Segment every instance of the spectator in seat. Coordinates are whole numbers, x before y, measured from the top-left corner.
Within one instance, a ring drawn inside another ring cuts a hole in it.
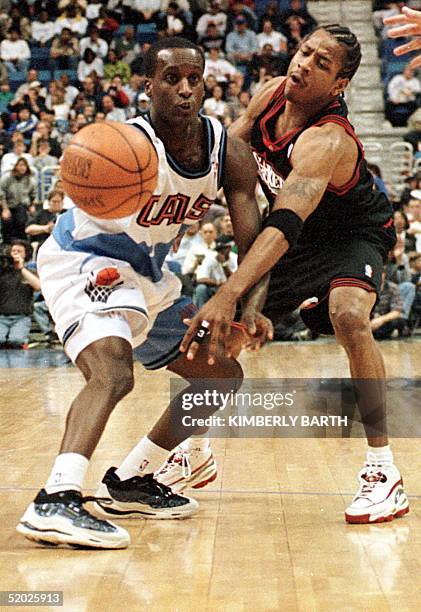
[[[209,53],[212,48],[216,48],[221,52],[223,51],[225,38],[219,34],[215,24],[209,23],[207,27],[205,35],[201,41],[201,45],[206,53]]]
[[[207,27],[211,24],[214,26],[219,37],[225,37],[227,26],[227,15],[221,8],[220,0],[210,0],[207,12],[201,15],[196,24],[196,32],[200,43],[208,33]]]
[[[33,302],[34,292],[40,290],[40,283],[38,277],[26,267],[25,263],[30,259],[30,246],[25,240],[15,240],[0,258],[0,343],[3,347],[16,348],[27,348],[31,323],[31,316],[33,309]]]
[[[301,29],[304,36],[311,32],[318,24],[317,20],[309,13],[304,0],[291,0],[290,4],[290,8],[282,12],[280,16],[281,23],[287,23],[290,18],[293,17],[298,19],[301,25]]]
[[[220,85],[216,85],[212,91],[212,97],[205,100],[203,107],[204,113],[218,119],[223,123],[224,119],[228,114],[228,110],[227,103],[223,99],[224,93],[223,89]]]
[[[10,11],[5,25],[9,31],[12,27],[19,31],[24,41],[30,41],[31,37],[32,24],[28,17],[22,14],[21,7],[13,4]]]
[[[55,29],[54,22],[49,18],[49,14],[46,10],[42,10],[35,18],[32,24],[32,41],[36,43],[40,47],[44,47],[50,43],[54,37],[55,33]]]
[[[76,69],[78,62],[80,51],[79,41],[70,28],[64,26],[59,35],[55,36],[52,42],[50,53],[50,55],[52,62],[52,67],[54,70],[59,69]]]
[[[414,190],[411,194],[411,198],[408,204],[408,217],[410,221],[409,229],[407,231],[408,234],[415,237],[416,243],[416,251],[421,253],[421,190]]]
[[[198,268],[203,262],[206,256],[215,251],[217,232],[215,225],[212,223],[207,222],[202,225],[200,231],[203,241],[197,244],[191,246],[186,255],[181,270],[183,275],[188,275],[195,278],[195,275]]]
[[[42,170],[47,167],[53,167],[58,165],[58,158],[50,154],[50,150],[51,152],[49,141],[46,139],[41,139],[37,141],[38,149],[38,153],[34,159],[34,165],[40,175]]]
[[[262,31],[257,35],[257,39],[260,52],[266,44],[270,44],[275,53],[283,53],[287,54],[287,37],[280,32],[274,30],[272,22],[270,19],[265,19],[263,22],[263,27]]]
[[[10,88],[7,77],[5,80],[0,80],[0,113],[8,113],[9,109],[9,103],[14,99],[14,94],[10,90]]]
[[[130,80],[131,72],[130,66],[123,60],[119,60],[114,50],[110,49],[107,54],[106,61],[104,65],[104,79],[110,80],[117,75],[121,77],[123,84],[127,84]]]
[[[38,249],[51,234],[54,228],[58,216],[63,212],[64,196],[64,192],[54,188],[48,195],[48,208],[43,207],[38,210],[33,218],[28,223],[25,230],[27,236],[30,240],[38,243]]]
[[[196,285],[193,297],[193,301],[199,310],[217,291],[217,290],[237,268],[237,256],[231,252],[232,242],[225,237],[221,237],[216,240],[215,248],[215,252],[207,255],[196,271]]]
[[[125,111],[121,108],[116,108],[112,95],[105,95],[102,100],[102,109],[105,114],[106,121],[107,120],[123,122],[126,121],[126,115]]]
[[[404,245],[404,252],[407,253],[415,250],[416,242],[415,236],[408,234],[409,225],[409,221],[407,215],[402,211],[399,210],[394,212],[393,220],[399,242]]]
[[[34,82],[38,82],[38,72],[35,68],[30,68],[26,74],[26,82],[21,84],[18,88],[15,93],[13,102],[15,103],[23,98],[23,96],[27,94],[29,90],[29,86]]]
[[[14,125],[11,127],[22,134],[24,138],[24,142],[26,146],[30,146],[31,142],[32,135],[38,122],[38,119],[35,114],[31,114],[31,109],[26,106],[22,106],[17,115],[17,119]]]
[[[236,68],[238,70],[245,74],[247,73],[248,66],[255,52],[257,52],[258,48],[257,38],[255,32],[249,29],[245,17],[240,15],[235,20],[235,30],[229,33],[226,40],[226,50],[228,60],[232,62]]]
[[[219,85],[221,85],[225,88],[230,78],[234,76],[236,72],[235,67],[222,56],[218,48],[214,47],[209,50],[209,52],[205,62],[204,78],[206,79],[208,75],[213,75]]]
[[[125,21],[134,25],[158,23],[160,7],[160,0],[132,0],[126,3],[129,8],[129,13],[128,17]]]
[[[390,81],[387,88],[388,100],[386,106],[386,116],[393,126],[406,126],[409,118],[417,109],[417,97],[421,91],[421,87],[420,80],[414,75],[414,71],[408,64],[402,74],[395,75]]]
[[[186,27],[186,24],[177,2],[171,1],[159,21],[159,30],[160,34],[163,34],[168,37],[175,36],[182,36]]]
[[[13,78],[19,72],[25,72],[28,70],[31,54],[28,44],[22,37],[18,29],[11,27],[8,34],[8,38],[1,41],[0,46],[0,58],[8,70],[9,78]]]
[[[22,239],[26,238],[25,230],[29,211],[35,211],[36,188],[33,173],[26,159],[20,156],[10,173],[0,179],[0,203],[2,210],[1,216],[2,222],[3,241],[7,244],[13,240],[18,238]]]
[[[254,78],[260,77],[261,68],[265,70],[265,74],[274,77],[286,74],[289,63],[289,55],[282,53],[275,53],[271,44],[266,43],[260,51],[260,52],[253,57],[250,69]]]
[[[371,327],[374,337],[378,340],[390,339],[395,331],[397,335],[402,336],[407,325],[405,320],[402,315],[403,309],[403,305],[399,290],[397,286],[389,281],[385,277],[385,273],[383,273],[383,282],[379,300],[375,306],[373,318],[371,320]]]
[[[288,53],[291,58],[298,50],[302,42],[305,37],[305,27],[302,21],[298,16],[292,15],[286,20],[285,25],[283,29],[287,37],[288,43]]]
[[[72,4],[68,4],[68,5],[56,20],[55,25],[56,33],[60,34],[64,28],[68,28],[76,37],[83,37],[87,30],[88,22],[82,13],[82,10],[78,7]]]
[[[34,167],[34,161],[32,156],[30,153],[26,153],[26,144],[25,146],[23,135],[18,132],[13,132],[12,137],[13,147],[11,152],[5,154],[1,161],[0,170],[1,178],[8,176],[15,166],[18,159],[23,158],[27,161],[30,167]]]
[[[78,64],[77,71],[78,81],[83,82],[86,77],[90,76],[95,75],[102,78],[104,75],[104,69],[103,60],[97,57],[93,50],[89,48],[85,50],[85,51],[81,59]]]
[[[187,226],[187,229],[180,239],[174,242],[169,253],[166,258],[166,262],[170,270],[176,274],[181,275],[183,265],[188,252],[193,246],[204,245],[204,241],[200,231],[199,223],[195,223],[195,224]]]
[[[86,49],[89,48],[95,52],[97,56],[103,59],[106,57],[108,50],[108,45],[106,41],[99,36],[99,31],[97,25],[90,25],[88,31],[88,36],[84,37],[80,40],[80,54],[83,55]]]
[[[415,156],[418,151],[421,141],[421,108],[418,108],[409,118],[407,123],[408,127],[408,132],[404,136],[404,140],[412,145]]]
[[[50,154],[55,157],[59,159],[61,157],[62,151],[60,144],[57,138],[53,137],[51,131],[51,125],[46,121],[39,121],[32,136],[31,142],[31,146],[30,150],[31,158],[30,163],[34,164],[33,158],[38,154],[38,144],[39,140],[43,139],[48,141],[50,146]]]
[[[122,60],[129,65],[133,62],[140,51],[140,47],[135,38],[135,28],[131,25],[127,25],[121,37],[114,38],[111,44],[111,49],[114,50],[117,56],[118,60]]]
[[[397,285],[400,293],[403,304],[402,313],[403,318],[408,321],[415,295],[415,287],[411,281],[412,274],[409,263],[409,257],[404,251],[404,243],[399,237],[397,243],[393,250],[389,254],[389,260],[386,269],[386,279],[391,282]]]

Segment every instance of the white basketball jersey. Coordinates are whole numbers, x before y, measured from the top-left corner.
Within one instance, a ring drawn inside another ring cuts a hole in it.
[[[106,256],[126,261],[140,274],[156,282],[162,278],[162,266],[174,240],[184,226],[194,224],[205,216],[215,199],[221,184],[222,169],[226,145],[226,132],[218,120],[210,117],[201,116],[205,129],[207,148],[207,167],[195,172],[180,167],[168,153],[147,118],[137,118],[127,121],[137,129],[141,129],[150,139],[157,151],[159,162],[159,170],[157,186],[149,201],[140,212],[121,219],[103,220],[93,217],[76,207],[61,215],[52,235],[63,250],[83,252],[92,255]]]

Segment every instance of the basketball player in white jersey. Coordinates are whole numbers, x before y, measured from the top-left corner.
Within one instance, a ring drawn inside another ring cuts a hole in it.
[[[177,278],[162,266],[172,244],[187,227],[202,219],[215,199],[219,188],[224,187],[241,257],[258,234],[260,221],[254,194],[256,179],[255,164],[247,145],[236,138],[228,138],[219,121],[198,115],[204,95],[203,71],[205,58],[200,48],[186,40],[174,38],[162,40],[151,48],[146,58],[146,91],[153,101],[149,117],[131,120],[134,129],[142,130],[155,146],[160,160],[158,185],[149,202],[139,213],[123,219],[98,220],[75,208],[62,215],[52,235],[39,251],[38,266],[43,292],[66,352],[85,377],[86,383],[70,407],[60,451],[46,484],[26,510],[17,528],[25,537],[42,543],[84,545],[99,548],[125,548],[130,540],[128,532],[106,520],[95,517],[85,507],[81,491],[89,460],[98,443],[113,407],[133,389],[133,352],[148,370],[164,367],[187,379],[194,389],[194,378],[228,379],[226,391],[242,379],[242,369],[234,358],[218,355],[212,368],[208,367],[205,341],[193,364],[180,354],[179,345],[187,328],[183,321],[194,315],[194,308],[188,299],[180,296],[180,284]],[[109,468],[103,480],[100,491],[106,499],[98,499],[96,508],[113,517],[176,518],[190,516],[199,505],[192,499],[176,494],[153,477],[175,447],[192,433],[191,429],[173,426],[181,422],[182,404],[176,397],[150,433],[139,442],[118,468]],[[256,324],[262,336],[270,331],[270,324],[258,312],[263,284],[254,289],[246,301],[243,320]],[[197,410],[197,417],[206,417],[218,407]],[[224,390],[224,380],[214,384]],[[212,465],[207,465],[208,475],[213,473]]]

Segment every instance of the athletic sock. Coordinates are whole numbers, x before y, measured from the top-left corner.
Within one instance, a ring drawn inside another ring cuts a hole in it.
[[[367,452],[367,463],[372,464],[384,465],[388,465],[393,464],[394,460],[392,451],[389,444],[383,447],[373,447],[369,446]]]
[[[89,465],[89,460],[83,455],[76,453],[61,453],[56,458],[54,464],[46,485],[45,489],[48,494],[56,493],[67,490],[74,490],[81,491],[83,482]]]
[[[202,452],[207,450],[210,446],[210,442],[207,433],[202,435],[194,435],[182,442],[180,446],[185,450],[190,452],[193,451],[198,451]]]
[[[142,476],[157,471],[166,460],[171,452],[153,443],[146,435],[132,450],[115,472],[121,480],[125,480],[135,476]]]

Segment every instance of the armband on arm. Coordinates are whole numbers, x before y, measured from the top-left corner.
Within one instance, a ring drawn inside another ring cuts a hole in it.
[[[295,212],[290,209],[281,208],[270,213],[263,223],[263,229],[269,227],[273,227],[282,232],[289,244],[290,248],[294,246],[298,240],[303,228],[304,222]]]

